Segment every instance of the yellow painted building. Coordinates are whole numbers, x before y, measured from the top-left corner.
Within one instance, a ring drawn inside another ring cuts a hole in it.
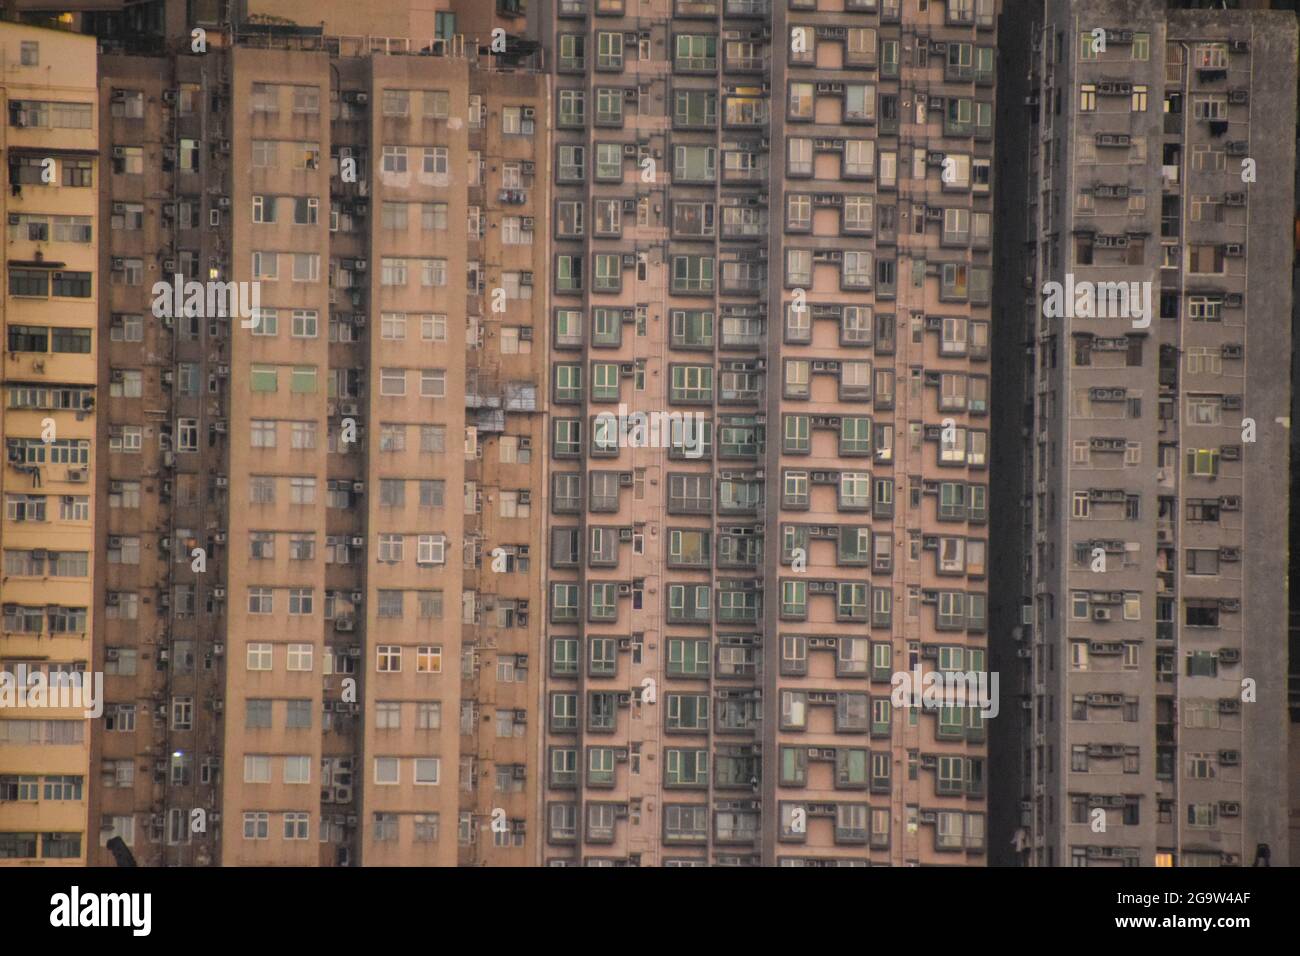
[[[0,141],[7,163],[8,187],[0,193],[5,223],[4,358],[0,365],[3,399],[0,426],[4,443],[1,604],[0,670],[9,674],[86,674],[92,671],[95,386],[97,379],[98,222],[96,48],[94,38],[6,23],[0,25],[0,85],[6,106]],[[91,732],[81,706],[54,708],[32,706],[27,694],[12,694],[12,678],[1,675],[10,694],[0,693],[0,865],[54,862],[75,865],[86,861],[88,778]]]

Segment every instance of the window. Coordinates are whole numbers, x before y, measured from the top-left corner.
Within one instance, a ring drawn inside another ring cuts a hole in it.
[[[198,420],[193,418],[182,418],[177,420],[177,452],[197,452],[199,448],[199,429]]]
[[[841,287],[845,289],[869,289],[871,285],[873,269],[873,257],[871,252],[846,250],[843,254],[843,261],[841,275]]]
[[[310,833],[310,813],[303,811],[284,812],[283,819],[283,835],[285,840],[308,840]]]
[[[440,369],[422,369],[421,374],[421,388],[420,393],[422,397],[442,398],[446,396],[447,387],[446,370]]]
[[[400,762],[398,757],[376,757],[374,763],[374,781],[376,785],[395,785],[400,783]],[[392,823],[394,830],[396,825],[396,820],[394,816]]]
[[[297,643],[287,645],[287,660],[286,667],[287,671],[306,672],[312,671],[313,666],[313,654],[314,648],[313,644]],[[305,592],[310,599],[310,589]]]
[[[432,564],[445,564],[446,538],[442,535],[433,535],[423,534],[418,536],[417,543],[417,564],[425,565]]]
[[[1187,473],[1192,476],[1211,477],[1217,476],[1219,472],[1220,453],[1219,449],[1197,449],[1193,448],[1187,450]]]
[[[382,102],[383,115],[387,117],[410,117],[410,101],[411,91],[387,89],[383,91]]]
[[[292,281],[297,282],[317,282],[320,278],[320,254],[292,253]]]
[[[416,674],[442,674],[442,644],[427,644],[416,647],[415,666]]]
[[[258,587],[250,587],[248,593],[248,614],[272,614],[274,606],[273,593],[272,588]]]
[[[310,766],[311,760],[310,756],[294,755],[288,755],[283,758],[282,775],[282,782],[286,784],[310,784]]]
[[[293,113],[319,113],[319,106],[320,92],[318,87],[299,85],[295,85],[291,87],[293,94]]]
[[[407,146],[383,145],[381,153],[382,171],[386,173],[406,173],[408,168],[407,159]]]
[[[289,598],[289,614],[296,616],[305,616],[313,613],[313,593],[311,589],[297,588],[288,588]],[[314,552],[314,544],[311,539],[296,535],[291,541],[291,559],[298,560],[304,560],[299,556],[307,550],[303,545],[304,540],[309,543],[310,547]]]
[[[1220,555],[1218,549],[1188,549],[1186,553],[1187,571],[1188,575],[1217,575],[1219,571],[1219,565]]]
[[[380,395],[385,396],[404,396],[406,392],[406,370],[398,368],[381,368],[380,377]]]
[[[264,840],[269,839],[269,813],[259,811],[243,812],[242,818],[243,822],[243,839],[248,840]]]
[[[843,115],[844,122],[871,122],[875,121],[876,109],[875,101],[876,93],[875,86],[871,84],[849,83],[845,85]]]

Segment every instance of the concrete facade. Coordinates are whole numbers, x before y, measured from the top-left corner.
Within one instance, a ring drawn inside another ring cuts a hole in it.
[[[1159,3],[1049,3],[1034,48],[1036,125],[1029,149],[1033,174],[1027,198],[1036,244],[1026,266],[1025,327],[1035,346],[1026,507],[1033,537],[1019,656],[1025,661],[1024,706],[1029,710],[1020,769],[1021,827],[1014,837],[1020,862],[1033,865],[1250,865],[1262,856],[1279,866],[1287,863],[1286,560],[1287,419],[1291,248],[1293,140],[1273,135],[1262,116],[1295,114],[1295,18],[1282,13],[1166,12]],[[1097,316],[1052,310],[1048,283],[1146,283],[1149,312],[1097,299]]]

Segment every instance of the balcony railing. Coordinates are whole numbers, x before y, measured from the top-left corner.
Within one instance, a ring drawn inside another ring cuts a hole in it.
[[[728,16],[745,17],[766,17],[770,12],[770,0],[725,0],[724,14]]]

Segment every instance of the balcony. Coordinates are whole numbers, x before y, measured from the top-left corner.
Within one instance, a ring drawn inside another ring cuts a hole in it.
[[[673,69],[676,74],[716,74],[718,66],[718,58],[715,52],[714,54],[688,55],[678,55],[673,57]]]
[[[730,329],[725,321],[721,338],[721,347],[729,349],[758,349],[764,345],[765,333],[761,327],[754,331],[746,331],[742,329]]]
[[[768,179],[768,164],[765,157],[750,153],[726,153],[724,157],[723,182],[731,184],[737,183],[764,182]],[[807,168],[807,172],[811,175],[811,163]]]
[[[761,382],[753,384],[738,382],[733,384],[726,381],[725,375],[718,391],[718,401],[724,403],[761,404],[763,400],[763,388]]]
[[[730,220],[724,214],[722,228],[722,238],[727,239],[760,239],[765,237],[767,233],[767,224],[765,216],[756,221],[740,221]]]
[[[733,569],[757,569],[761,556],[757,549],[742,547],[740,542],[729,541],[725,539],[719,543],[718,567]],[[739,672],[735,672],[735,676],[739,676]]]
[[[761,608],[756,595],[750,601],[733,600],[731,603],[721,600],[729,595],[733,598],[742,598],[744,593],[738,595],[734,592],[721,592],[719,596],[719,605],[717,615],[717,620],[719,624],[740,623],[746,623],[753,624],[758,622],[761,612]]]
[[[669,605],[667,619],[669,624],[709,624],[709,612],[707,608],[685,606],[681,607]]]
[[[743,98],[730,100],[727,104],[724,119],[724,126],[728,129],[765,129],[769,121],[769,108],[766,99]]]
[[[564,495],[553,495],[551,499],[552,507],[552,513],[557,514],[574,514],[581,513],[583,509],[583,500],[580,496]]]
[[[944,135],[951,137],[968,137],[973,135],[974,129],[974,124],[970,121],[961,121],[946,115],[944,121]]]
[[[756,55],[734,56],[729,55],[724,57],[724,72],[731,73],[751,73],[766,74],[771,59],[765,54],[754,54]]]
[[[741,458],[756,458],[763,454],[765,446],[761,429],[744,429],[722,424],[719,429],[722,439],[719,446],[719,457],[728,459]]]
[[[755,296],[762,294],[766,284],[766,276],[762,271],[752,272],[746,270],[743,274],[738,270],[729,270],[724,266],[721,290],[723,294]]]

